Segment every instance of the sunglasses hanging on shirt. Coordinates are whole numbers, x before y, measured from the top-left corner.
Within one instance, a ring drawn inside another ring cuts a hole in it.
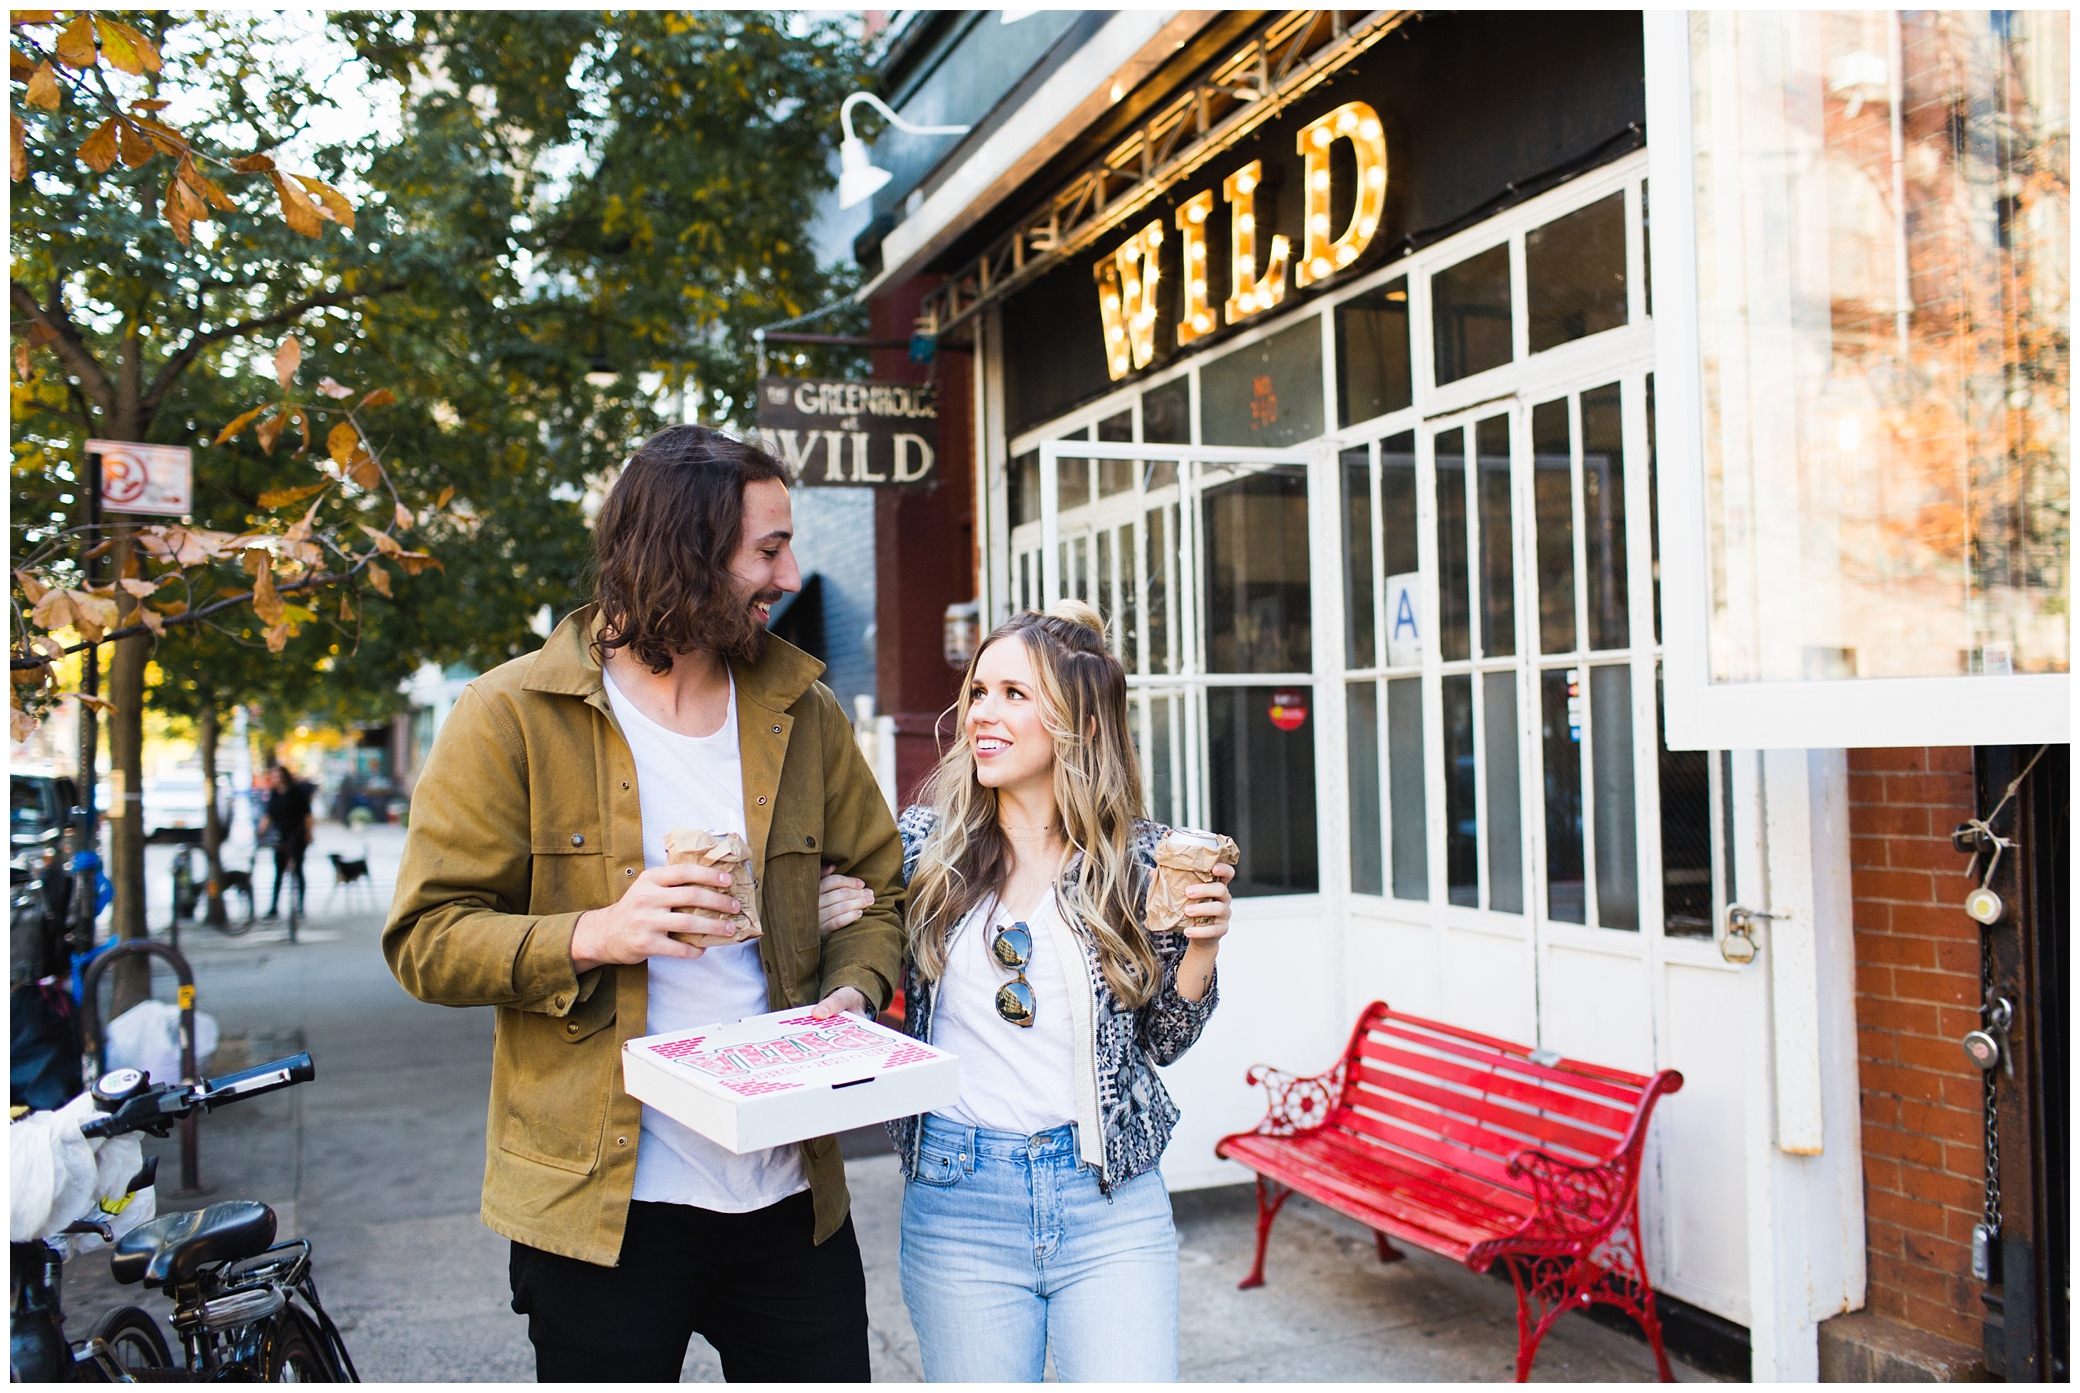
[[[991,944],[991,953],[998,963],[1016,973],[1015,979],[1002,985],[996,995],[995,1006],[1001,1018],[1019,1027],[1030,1028],[1034,1022],[1036,1002],[1033,990],[1024,973],[1031,961],[1033,944],[1030,930],[1024,922],[1016,922],[1009,926],[1000,926]]]

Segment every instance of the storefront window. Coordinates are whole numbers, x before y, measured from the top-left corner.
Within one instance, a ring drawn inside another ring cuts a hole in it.
[[[1143,442],[1182,445],[1191,443],[1190,403],[1190,385],[1188,377],[1180,377],[1141,394]]]
[[[1627,323],[1626,236],[1623,194],[1618,192],[1528,232],[1525,239],[1526,279],[1530,352],[1536,353]]]
[[[1321,329],[1319,317],[1310,316],[1275,334],[1237,350],[1203,368],[1201,375],[1203,441],[1208,444],[1273,448],[1301,443],[1318,437],[1324,430]]]
[[[1212,825],[1233,835],[1243,853],[1232,888],[1236,896],[1312,893],[1319,888],[1316,788],[1311,712],[1294,722],[1288,689],[1265,686],[1207,688],[1209,814]]]
[[[1345,591],[1346,664],[1353,669],[1369,668],[1375,665],[1375,602],[1374,589],[1371,450],[1369,446],[1344,451],[1338,459],[1342,486]]]
[[[1548,670],[1541,674],[1541,719],[1544,791],[1547,915],[1552,920],[1585,925],[1586,907],[1580,749],[1583,708],[1578,669]]]
[[[1512,305],[1508,246],[1504,243],[1435,273],[1430,282],[1435,380],[1439,386],[1509,363],[1513,357]]]
[[[1396,899],[1421,902],[1429,899],[1425,770],[1425,726],[1420,678],[1410,677],[1386,681],[1392,893]]]
[[[1203,497],[1203,531],[1205,551],[1205,649],[1208,671],[1216,673],[1307,673],[1312,667],[1311,602],[1307,526],[1307,480],[1301,468],[1264,470],[1208,489]]]
[[[1547,654],[1572,652],[1576,644],[1576,596],[1573,515],[1573,459],[1569,401],[1565,398],[1536,405],[1532,410],[1533,500],[1536,540],[1540,651]]]
[[[1482,654],[1488,658],[1515,654],[1514,535],[1512,525],[1512,480],[1509,419],[1505,414],[1480,421],[1476,428],[1476,499],[1480,556],[1479,574]]]
[[[1412,406],[1413,391],[1408,309],[1408,280],[1403,277],[1338,305],[1335,312],[1339,424],[1347,426]]]
[[[1041,477],[1037,451],[1029,451],[1011,459],[1007,473],[1008,525],[1012,528],[1039,521],[1041,510]]]
[[[1469,581],[1466,514],[1466,447],[1463,427],[1438,434],[1434,441],[1436,496],[1439,613],[1438,624],[1440,653],[1445,662],[1470,658]]]
[[[1632,670],[1629,665],[1599,665],[1590,669],[1591,746],[1594,771],[1593,805],[1595,814],[1596,920],[1604,928],[1632,931],[1640,929],[1631,694]]]
[[[1690,71],[1706,529],[1709,681],[1719,683],[2068,672],[2070,653],[2069,12],[1997,11],[1695,12],[1690,19]]]
[[[1481,679],[1483,714],[1483,749],[1486,771],[1488,908],[1496,912],[1518,914],[1524,910],[1516,690],[1515,671],[1486,672]]]
[[[1133,461],[1118,459],[1101,459],[1097,461],[1097,491],[1100,498],[1111,497],[1131,489],[1135,482],[1136,467]],[[1132,412],[1128,411],[1099,422],[1096,429],[1098,441],[1132,442],[1134,438]]]
[[[1660,836],[1664,932],[1672,936],[1711,938],[1714,933],[1714,892],[1712,866],[1710,755],[1704,751],[1670,751],[1664,739],[1658,742]],[[1661,684],[1657,676],[1657,719],[1662,709]]]
[[[1583,532],[1587,547],[1588,610],[1590,646],[1597,649],[1625,648],[1631,645],[1628,594],[1623,440],[1620,386],[1613,384],[1581,394],[1580,405],[1583,441]]]
[[[1356,894],[1379,895],[1384,893],[1382,822],[1377,682],[1368,680],[1346,685],[1347,758],[1350,793],[1349,821],[1351,890]]]

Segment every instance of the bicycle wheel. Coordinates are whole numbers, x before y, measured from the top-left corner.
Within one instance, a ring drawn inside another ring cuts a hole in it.
[[[124,1306],[108,1311],[94,1327],[90,1337],[104,1340],[116,1365],[128,1375],[149,1370],[165,1370],[173,1367],[172,1355],[156,1322],[149,1313],[135,1306]],[[78,1377],[88,1381],[111,1381],[97,1360],[89,1360],[77,1366]]]
[[[322,1343],[311,1329],[303,1315],[292,1308],[279,1313],[267,1342],[262,1373],[265,1380],[271,1382],[340,1382]]]

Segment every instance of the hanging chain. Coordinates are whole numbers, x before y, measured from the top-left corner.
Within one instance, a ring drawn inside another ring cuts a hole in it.
[[[1984,1147],[1985,1163],[1983,1225],[1989,1237],[1999,1234],[2001,1223],[2000,1163],[1997,1100],[1999,1068],[1988,1068],[1983,1071],[1984,1124]],[[1991,945],[1985,942],[1986,934],[1982,932],[1982,1009],[1990,1015],[1994,999]]]

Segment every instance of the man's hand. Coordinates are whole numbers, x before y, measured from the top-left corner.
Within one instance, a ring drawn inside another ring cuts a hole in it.
[[[823,876],[819,883],[819,932],[824,937],[859,920],[865,909],[873,907],[875,896],[863,880],[838,874],[835,867],[827,863],[823,867]]]
[[[727,869],[684,864],[651,867],[638,876],[615,905],[582,913],[572,934],[571,955],[575,972],[582,973],[602,964],[635,964],[654,956],[694,959],[706,950],[670,937],[671,932],[725,936],[734,930],[725,917],[741,911],[739,903],[725,892],[732,882]],[[673,912],[682,907],[701,912],[682,914]]]
[[[845,986],[839,988],[812,1009],[812,1015],[819,1018],[827,1018],[842,1012],[849,1012],[871,1019],[872,1013],[863,994],[854,987]]]

